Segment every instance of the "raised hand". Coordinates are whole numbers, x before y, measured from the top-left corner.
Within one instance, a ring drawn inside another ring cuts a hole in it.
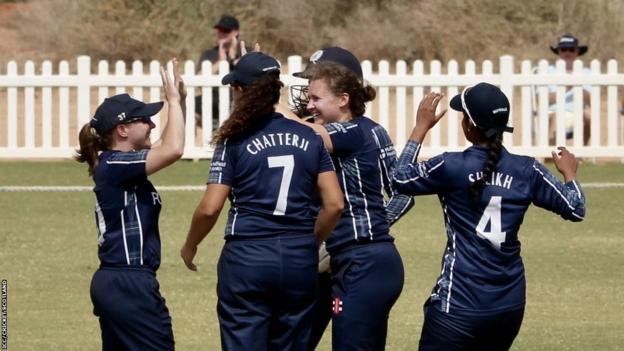
[[[558,147],[559,152],[558,153],[554,151],[552,153],[553,161],[557,169],[564,177],[566,182],[576,179],[576,173],[578,168],[579,162],[577,158],[564,147]]]
[[[241,56],[247,54],[247,49],[244,41],[241,41],[240,44],[240,48]],[[260,46],[258,42],[254,43],[253,52],[260,52]]]
[[[179,63],[176,57],[172,59],[174,66],[173,64],[174,83],[177,88],[180,95],[181,100],[183,101],[186,99],[187,93],[184,81],[183,80],[180,71]]]
[[[186,91],[182,80],[179,71],[179,64],[177,59],[173,57],[172,61],[173,65],[174,79],[172,80],[168,72],[165,67],[161,66],[160,68],[160,72],[164,90],[165,91],[166,101],[171,102],[176,100],[179,102],[182,98],[182,94],[186,95]]]
[[[435,114],[440,100],[445,96],[440,93],[431,92],[422,99],[420,103],[417,111],[416,122],[416,126],[420,126],[419,125],[428,130],[435,126],[438,122],[443,116],[447,110],[445,109],[438,115]]]
[[[415,140],[421,143],[429,130],[438,123],[441,118],[442,118],[448,109],[445,109],[437,115],[435,113],[440,101],[444,96],[444,94],[432,92],[429,92],[421,101],[417,111],[416,124],[412,132],[411,139]]]

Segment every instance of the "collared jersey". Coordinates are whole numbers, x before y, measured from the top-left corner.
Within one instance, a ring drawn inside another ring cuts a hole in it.
[[[100,155],[100,160],[93,177],[95,184],[94,191],[96,195],[95,217],[99,235],[98,240],[99,244],[98,255],[102,264],[115,265],[145,265],[157,271],[160,264],[161,250],[158,223],[159,214],[161,209],[161,197],[147,178],[146,169],[146,159],[149,149],[134,152],[106,151]]]
[[[279,113],[274,113],[257,130],[247,135],[228,139],[216,147],[208,179],[208,184],[223,184],[232,187],[229,198],[231,203],[225,233],[226,239],[236,236],[241,237],[268,237],[284,234],[313,234],[315,215],[312,199],[316,189],[317,177],[321,173],[335,170],[321,138],[312,129],[297,122],[289,120]]]
[[[399,194],[392,185],[391,176],[397,160],[397,155],[389,135],[383,127],[367,117],[361,115],[348,122],[329,123],[325,125],[331,139],[333,149],[332,156],[341,188],[345,198],[345,208],[335,229],[325,243],[330,254],[339,248],[361,241],[393,241],[388,228],[413,206],[413,197]],[[387,202],[384,194],[388,195]]]
[[[533,204],[556,213],[566,220],[581,221],[585,213],[585,199],[578,183],[574,181],[563,183],[534,158],[512,154],[503,148],[496,169],[484,187],[478,204],[472,199],[468,190],[471,183],[482,177],[488,154],[487,148],[472,146],[462,152],[445,153],[420,163],[415,162],[421,145],[409,140],[400,158],[393,177],[395,185],[401,192],[414,195],[437,194],[443,210],[448,241],[442,260],[442,271],[432,292],[431,301],[444,312],[473,313],[484,314],[516,309],[525,306],[525,280],[518,233],[529,205]]]

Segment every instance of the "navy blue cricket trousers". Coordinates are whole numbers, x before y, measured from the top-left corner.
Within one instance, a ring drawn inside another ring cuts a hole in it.
[[[254,239],[229,239],[224,246],[218,263],[217,308],[220,326],[222,350],[306,350],[311,327],[313,307],[317,294],[318,244],[314,234],[293,236],[282,235],[277,237]]]
[[[159,285],[153,270],[143,267],[132,268],[128,267],[123,268],[111,267],[101,267],[95,273],[92,279],[90,292],[95,315],[99,317],[102,340],[102,351],[117,351],[174,350],[174,339],[170,315],[164,300],[159,291]]]
[[[404,269],[400,255],[393,242],[376,242],[378,243],[355,244],[340,250],[331,256],[331,267],[333,275],[332,294],[332,347],[334,351],[355,350],[359,351],[376,350],[385,350],[389,314],[392,307],[400,295],[404,281]]]
[[[508,351],[520,329],[523,318],[524,308],[492,314],[480,315],[466,315],[458,313],[447,313],[440,311],[439,307],[433,304],[428,300],[424,307],[425,318],[419,345],[419,351]]]
[[[308,350],[312,351],[315,350],[321,339],[332,317],[332,278],[330,272],[318,273],[318,280],[319,284],[318,295],[314,305],[314,310],[312,320],[312,325],[310,337],[308,343]]]

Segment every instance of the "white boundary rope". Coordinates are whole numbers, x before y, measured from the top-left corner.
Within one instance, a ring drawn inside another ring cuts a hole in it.
[[[94,186],[51,186],[36,185],[32,186],[0,186],[0,192],[75,192],[92,191]],[[159,191],[202,191],[206,189],[206,185],[180,185],[176,186],[154,186]],[[581,183],[582,188],[586,189],[593,188],[601,189],[610,188],[624,188],[624,183],[616,182],[591,182],[587,183]]]
[[[33,186],[0,186],[0,192],[75,192],[92,191],[94,186],[48,186],[37,185]],[[206,186],[184,185],[178,186],[158,186],[155,188],[159,191],[201,191],[205,190]]]

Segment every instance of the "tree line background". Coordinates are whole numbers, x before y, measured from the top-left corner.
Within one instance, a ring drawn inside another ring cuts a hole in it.
[[[446,0],[442,1],[420,0],[232,0],[228,1],[206,0],[169,1],[165,0],[31,0],[27,1],[0,1],[0,5],[11,5],[11,13],[0,25],[14,33],[16,38],[10,49],[0,47],[0,60],[4,63],[9,60],[73,59],[77,55],[86,54],[96,59],[129,60],[167,59],[174,55],[184,59],[197,60],[202,50],[215,45],[214,25],[222,13],[235,15],[241,22],[241,38],[249,42],[260,41],[263,50],[283,60],[289,55],[298,54],[307,57],[317,49],[331,45],[338,45],[350,49],[361,59],[449,60],[494,59],[508,53],[519,59],[555,58],[548,48],[562,33],[571,32],[591,47],[585,58],[624,59],[624,0]]]

